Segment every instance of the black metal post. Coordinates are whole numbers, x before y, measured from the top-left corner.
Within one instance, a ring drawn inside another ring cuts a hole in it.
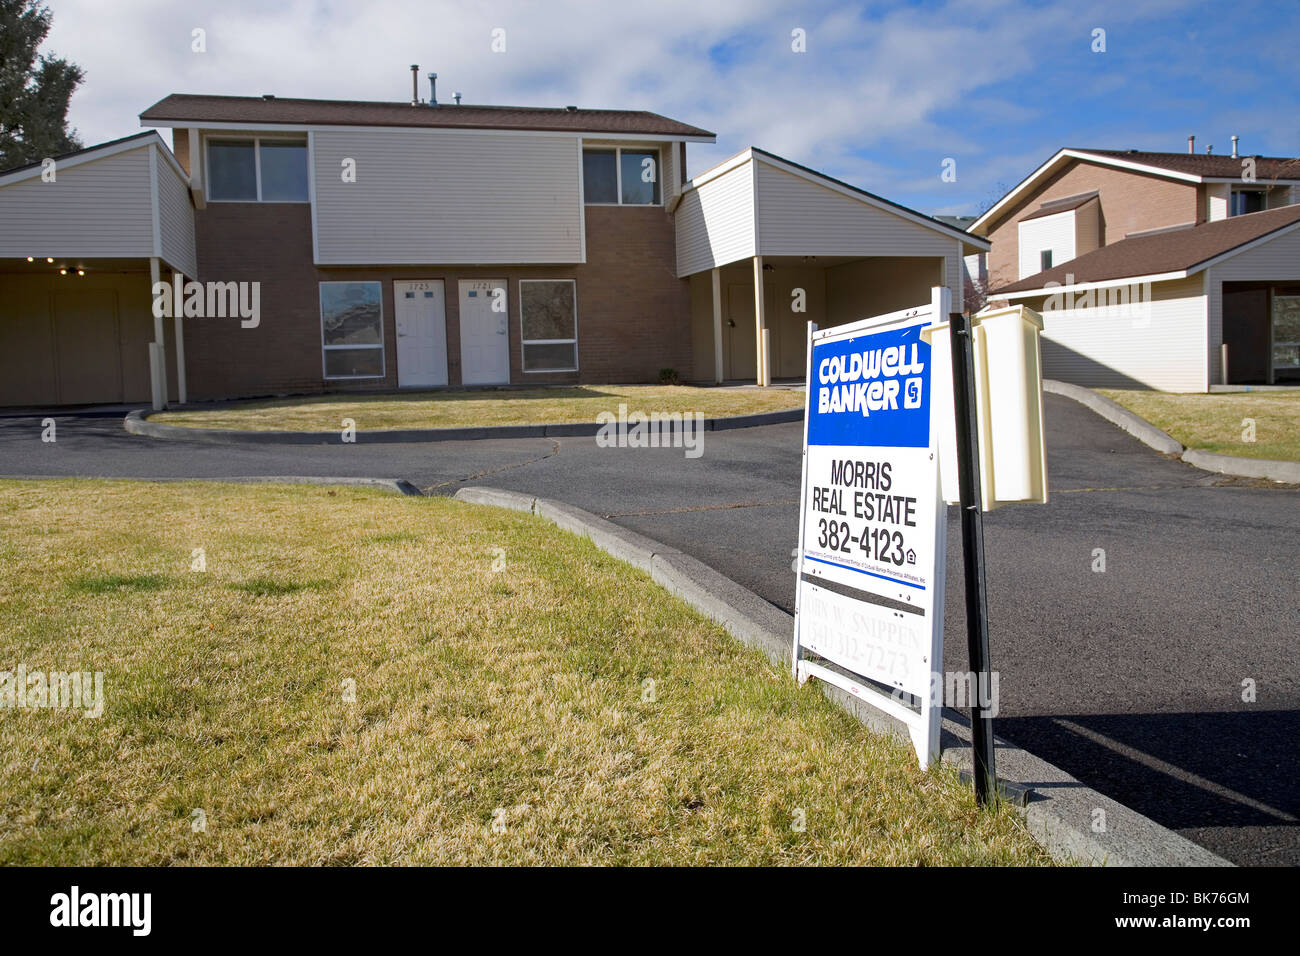
[[[990,670],[982,509],[972,335],[970,323],[966,316],[953,312],[949,321],[956,429],[965,579],[965,600],[970,668],[975,678],[971,711],[971,722],[974,784],[978,802],[986,805],[997,790],[992,718],[981,713],[993,703],[986,698],[992,691]]]

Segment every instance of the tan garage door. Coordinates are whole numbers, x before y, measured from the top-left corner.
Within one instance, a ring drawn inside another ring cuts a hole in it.
[[[61,404],[81,404],[123,401],[116,294],[105,290],[54,292],[54,328],[59,400]]]
[[[111,278],[103,288],[55,289],[43,281],[14,279],[11,293],[0,304],[0,406],[27,406],[138,402],[149,400],[148,343],[152,336],[151,320],[137,306],[122,314],[119,292]]]

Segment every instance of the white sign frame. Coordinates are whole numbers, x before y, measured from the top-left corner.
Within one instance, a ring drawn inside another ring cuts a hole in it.
[[[940,757],[940,733],[942,717],[942,678],[947,509],[939,478],[938,419],[940,403],[934,401],[933,362],[928,363],[926,371],[929,400],[929,468],[934,474],[924,476],[933,486],[933,535],[926,612],[930,623],[928,652],[923,659],[928,669],[928,687],[920,694],[910,691],[921,700],[919,715],[896,695],[886,694],[866,679],[854,680],[850,668],[834,669],[803,658],[805,609],[813,584],[804,577],[809,559],[805,539],[809,502],[809,437],[817,378],[813,364],[814,346],[867,333],[948,323],[952,296],[947,288],[934,287],[929,304],[861,320],[819,331],[814,323],[809,323],[807,348],[804,433],[796,574],[796,595],[792,663],[793,674],[801,685],[813,677],[836,686],[905,724],[923,770]],[[863,610],[879,612],[874,602],[862,602]]]

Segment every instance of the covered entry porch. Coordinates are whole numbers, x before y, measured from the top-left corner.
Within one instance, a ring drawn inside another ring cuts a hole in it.
[[[715,268],[689,277],[695,380],[705,382],[749,380],[768,385],[774,380],[804,377],[808,321],[822,328],[923,304],[934,286],[947,284],[945,259],[938,257],[761,256]]]
[[[803,377],[808,321],[822,328],[928,303],[934,285],[950,289],[954,308],[962,309],[963,257],[988,249],[988,243],[954,227],[761,150],[752,147],[690,181],[670,209],[676,222],[678,275],[689,281],[694,382],[748,380],[764,386],[776,379]]]

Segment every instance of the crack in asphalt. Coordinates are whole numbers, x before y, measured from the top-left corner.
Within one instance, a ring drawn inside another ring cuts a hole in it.
[[[655,516],[686,513],[750,508],[795,505],[799,504],[799,498],[760,502],[737,502],[714,505],[706,505],[659,510],[632,511],[608,513],[600,515],[607,519],[622,517]]]
[[[1294,490],[1300,486],[1274,481],[1270,479],[1259,479],[1242,476],[1218,477],[1210,476],[1194,482],[1131,486],[1069,488],[1050,488],[1052,494],[1123,492],[1129,492],[1153,490],[1174,490],[1228,488],[1247,488],[1255,490]]]
[[[451,479],[419,489],[423,495],[427,495],[447,486],[460,484],[523,467],[556,456],[560,450],[561,446],[560,442],[554,439],[550,439],[552,446],[549,452],[529,459],[486,470],[456,479]]]

